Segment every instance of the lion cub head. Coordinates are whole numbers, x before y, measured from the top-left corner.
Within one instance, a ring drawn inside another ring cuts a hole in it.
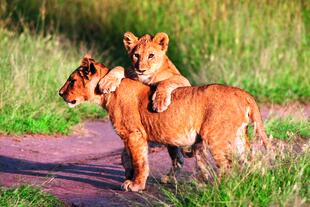
[[[88,101],[96,102],[100,103],[100,95],[96,91],[97,85],[101,77],[102,77],[108,73],[108,69],[101,64],[97,63],[92,59],[90,55],[85,55],[81,61],[81,65],[75,70],[71,74],[65,83],[59,91],[59,95],[68,103],[69,107],[74,107],[83,102]]]
[[[157,33],[154,37],[147,34],[139,38],[134,35],[134,34],[130,32],[126,32],[123,39],[124,45],[132,61],[133,66],[136,73],[140,81],[148,84],[148,80],[160,69],[166,59],[166,54],[168,47],[169,39],[167,33]]]

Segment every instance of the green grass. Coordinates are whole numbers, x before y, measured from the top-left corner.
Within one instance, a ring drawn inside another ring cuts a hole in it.
[[[310,102],[310,14],[310,1],[251,0],[237,1],[202,1],[195,0],[183,1],[143,1],[135,0],[124,2],[119,0],[84,1],[62,0],[49,1],[33,0],[22,1],[16,0],[1,0],[0,12],[0,133],[10,134],[29,133],[69,133],[70,127],[77,123],[84,117],[92,118],[105,116],[101,110],[92,106],[82,106],[72,110],[67,108],[57,94],[59,88],[72,70],[77,67],[79,58],[89,49],[95,51],[95,57],[111,67],[119,64],[129,66],[129,60],[122,44],[122,36],[125,31],[131,31],[138,35],[163,31],[169,33],[170,39],[169,56],[185,76],[189,78],[193,84],[205,84],[215,82],[228,84],[240,87],[252,93],[258,101],[282,103],[293,101]]]
[[[30,186],[19,186],[21,187],[9,188],[0,187],[0,206],[5,207],[14,207],[12,206],[21,207],[57,207],[65,206],[63,205],[65,204],[55,197],[47,193],[36,187]]]
[[[67,134],[70,130],[70,127],[78,123],[81,119],[90,118],[96,118],[105,116],[105,112],[101,108],[91,105],[86,105],[80,106],[75,109],[70,109],[58,95],[58,91],[70,73],[78,66],[80,57],[82,57],[82,52],[79,52],[74,46],[73,48],[56,38],[51,36],[44,37],[40,36],[34,36],[26,32],[19,35],[0,28],[0,63],[0,75],[1,79],[0,84],[0,133],[9,134],[34,133],[42,133],[46,134],[59,133]]]
[[[288,117],[280,119],[272,118],[266,121],[265,122],[266,133],[270,136],[271,135],[275,138],[285,140],[293,139],[297,137],[308,139],[310,138],[310,120],[296,120],[292,118]]]
[[[138,35],[149,33],[154,34],[160,31],[167,32],[170,36],[169,56],[181,71],[185,75],[195,84],[203,84],[213,82],[219,82],[241,87],[255,95],[259,101],[264,101],[281,103],[291,101],[310,101],[310,35],[310,5],[309,1],[274,0],[214,1],[185,0],[167,1],[143,1],[135,0],[124,2],[120,0],[80,1],[65,1],[61,0],[51,1],[30,0],[26,1],[12,0],[4,4],[5,11],[3,17],[8,21],[4,21],[3,25],[25,30],[25,25],[40,33],[60,33],[74,41],[84,40],[90,44],[94,44],[102,51],[107,51],[112,58],[114,65],[119,64],[128,65],[128,59],[122,44],[122,36],[125,31],[131,31]]]
[[[299,154],[287,153],[283,155],[276,156],[276,159],[271,166],[260,160],[253,160],[249,166],[242,166],[235,164],[229,174],[224,176],[219,184],[211,185],[202,185],[197,182],[183,182],[179,184],[177,190],[164,187],[160,187],[166,200],[161,202],[178,207],[184,206],[188,207],[197,206],[300,206],[304,205],[306,206],[310,204],[310,190],[309,186],[310,174],[310,165],[309,160],[310,156],[310,152],[306,150],[303,154]],[[272,118],[265,121],[265,125],[268,136],[272,135],[274,138],[284,140],[293,140],[297,138],[310,139],[310,124],[309,120],[298,120],[295,118],[285,117],[287,118]]]
[[[72,126],[86,118],[104,117],[105,113],[99,108],[92,105],[79,106],[75,109],[69,109],[57,94],[58,90],[73,69],[77,67],[79,58],[90,48],[95,51],[95,57],[110,66],[130,64],[122,43],[123,32],[131,31],[138,35],[149,33],[154,34],[161,31],[168,32],[170,39],[169,56],[185,76],[194,84],[204,84],[214,82],[223,83],[240,87],[250,92],[261,102],[270,102],[281,103],[293,101],[310,102],[310,1],[275,0],[211,1],[186,0],[140,1],[103,0],[99,1],[67,0],[42,1],[38,0],[1,0],[0,9],[0,133],[9,134],[38,133],[50,134],[59,133],[68,134]],[[180,185],[177,192],[165,189],[164,193],[170,205],[179,206],[292,206],[310,202],[309,188],[310,172],[309,160],[310,152],[299,156],[293,155],[278,159],[272,168],[254,163],[247,167],[235,167],[231,174],[224,178],[219,185],[201,187],[193,183],[185,183]],[[61,202],[37,188],[24,186],[17,188],[0,188],[0,206],[62,206]],[[301,121],[286,119],[270,119],[265,123],[268,134],[276,138],[287,140],[297,137],[310,138],[309,120]]]
[[[310,152],[301,155],[294,155],[278,158],[274,165],[269,167],[258,162],[254,163],[246,167],[236,167],[232,170],[231,174],[224,177],[219,184],[202,186],[197,185],[195,182],[179,184],[177,192],[164,187],[163,192],[167,199],[168,204],[179,207],[184,206],[188,207],[197,206],[301,206],[302,203],[305,207],[310,204],[310,193],[309,189],[310,171],[310,163],[309,165]]]
[[[276,139],[285,140],[289,141],[294,140],[297,138],[308,139],[310,139],[310,120],[308,119],[302,120],[304,119],[300,119],[289,117],[279,118],[273,117],[271,117],[264,121],[264,126],[268,137],[272,136],[272,137]],[[248,136],[251,140],[254,136],[253,131],[253,126],[249,124],[248,132]]]

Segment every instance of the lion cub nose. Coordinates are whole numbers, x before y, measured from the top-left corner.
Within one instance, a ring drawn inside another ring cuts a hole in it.
[[[143,70],[137,69],[137,72],[142,73],[143,73],[147,70]]]

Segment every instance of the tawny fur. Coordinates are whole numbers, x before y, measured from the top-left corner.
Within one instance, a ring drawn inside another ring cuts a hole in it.
[[[84,58],[86,63],[81,66],[71,74],[68,80],[60,90],[60,94],[66,102],[76,105],[85,101],[89,101],[101,104],[108,111],[110,119],[118,135],[122,138],[125,147],[124,156],[131,159],[130,163],[123,163],[126,170],[126,175],[129,170],[134,172],[132,180],[129,175],[123,185],[126,190],[138,191],[144,189],[149,172],[148,158],[147,154],[149,141],[154,141],[162,144],[178,146],[189,146],[195,144],[197,136],[202,139],[202,146],[195,154],[199,170],[204,171],[206,163],[201,159],[204,149],[208,148],[220,170],[224,170],[228,167],[233,155],[243,148],[246,152],[249,148],[249,143],[246,134],[247,125],[253,121],[259,136],[266,144],[267,140],[259,110],[252,96],[246,92],[238,88],[216,84],[198,87],[184,87],[176,89],[172,94],[172,101],[167,110],[161,113],[154,113],[150,108],[150,96],[153,94],[149,87],[137,81],[129,79],[123,79],[120,85],[114,93],[106,94],[97,93],[97,82],[108,73],[108,69],[101,64],[96,63],[93,59]],[[70,80],[75,80],[73,84]]]
[[[167,33],[157,33],[154,37],[147,34],[139,38],[130,32],[125,32],[123,41],[126,49],[132,62],[132,66],[125,71],[123,68],[119,67],[112,69],[110,73],[99,82],[99,87],[102,92],[113,92],[118,86],[122,78],[126,76],[132,79],[136,79],[148,85],[153,85],[157,86],[153,98],[153,108],[158,112],[166,111],[171,102],[171,94],[174,89],[184,86],[190,86],[189,81],[183,76],[180,73],[173,63],[170,60],[166,54],[168,47],[169,39]]]
[[[101,92],[108,93],[115,91],[124,77],[126,77],[143,82],[144,84],[156,86],[156,90],[152,97],[152,108],[158,112],[163,112],[168,108],[171,102],[171,94],[174,89],[184,86],[190,86],[189,81],[183,76],[182,76],[178,70],[168,57],[166,53],[168,49],[169,39],[167,33],[157,33],[154,37],[148,34],[144,35],[139,38],[130,32],[126,32],[124,35],[123,42],[125,47],[132,62],[132,66],[125,70],[123,67],[118,67],[114,68],[103,78],[99,81],[99,88]],[[162,180],[164,182],[168,181],[180,172],[184,162],[184,159],[180,149],[169,145],[167,148],[173,164],[172,167],[167,176],[164,176]]]

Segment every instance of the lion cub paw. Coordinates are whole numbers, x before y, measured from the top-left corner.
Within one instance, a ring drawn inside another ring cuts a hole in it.
[[[133,181],[129,180],[126,180],[122,185],[122,189],[124,189],[126,191],[138,192],[143,190],[145,189],[145,185],[141,184],[137,184]]]
[[[162,112],[166,110],[171,103],[171,92],[165,92],[155,91],[155,92],[152,98],[153,102],[153,110],[157,111],[158,112]]]
[[[99,81],[99,88],[100,92],[105,93],[109,93],[114,92],[119,85],[120,85],[121,81],[124,77],[124,68],[120,66],[113,68],[106,76]]]
[[[109,93],[114,92],[119,85],[120,85],[121,79],[116,78],[116,77],[111,76],[107,76],[103,78],[99,81],[99,88],[100,92],[105,93]]]

